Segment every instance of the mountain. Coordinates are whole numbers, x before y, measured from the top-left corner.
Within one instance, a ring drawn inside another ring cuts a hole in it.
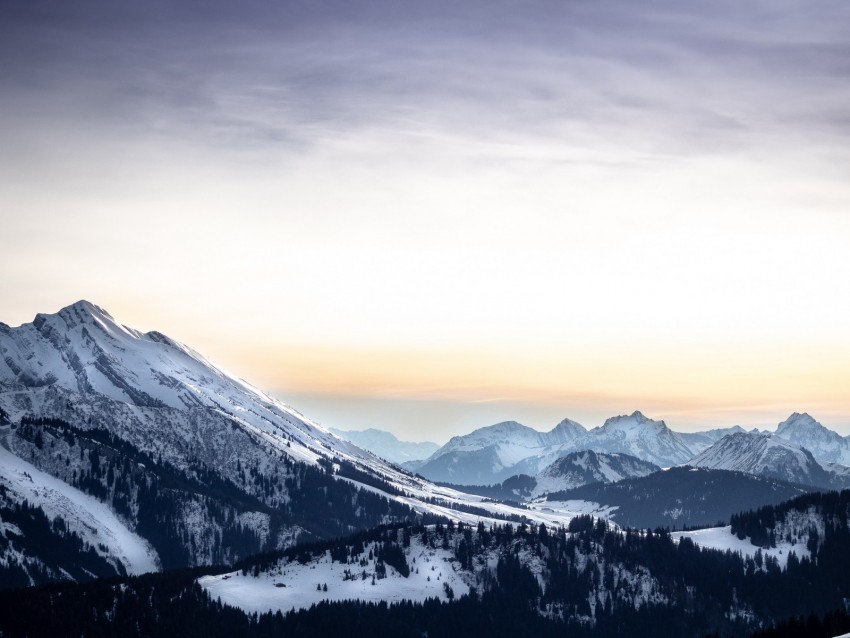
[[[743,472],[790,482],[830,489],[850,486],[845,477],[824,468],[814,457],[811,452],[776,435],[768,433],[742,432],[728,435],[700,454],[689,461],[687,465],[712,469],[722,469]]]
[[[299,541],[346,534],[388,522],[445,516],[492,519],[518,517],[524,512],[490,506],[483,499],[441,488],[413,476],[329,432],[301,414],[213,365],[198,353],[158,332],[143,333],[118,323],[107,311],[83,300],[54,314],[38,314],[33,322],[14,328],[0,323],[0,445],[16,460],[14,474],[3,473],[4,529],[0,552],[0,587],[6,572],[33,585],[58,575],[120,573],[157,566],[163,569],[231,562],[259,552],[288,547]],[[81,543],[81,553],[98,555],[95,570],[57,563],[50,555],[50,539]],[[145,568],[128,553],[131,539],[150,550]],[[92,540],[85,527],[110,529],[123,541]],[[35,469],[45,482],[42,489],[29,489],[26,473],[35,479]],[[99,509],[83,505],[82,495],[100,503]],[[27,538],[21,538],[22,524],[34,530]],[[116,521],[96,517],[109,510]],[[46,540],[35,543],[33,533]],[[21,523],[6,523],[10,516]]]
[[[686,461],[694,456],[680,434],[669,429],[663,421],[656,421],[648,418],[638,411],[628,415],[611,417],[600,427],[593,429],[571,443],[574,450],[587,449],[599,452],[628,454],[663,467],[675,465]]]
[[[92,575],[109,576],[150,572],[159,568],[157,553],[150,544],[133,531],[103,502],[44,472],[0,446],[0,560],[4,563],[0,571],[0,586],[27,586],[34,580],[44,581],[67,578],[84,579]]]
[[[380,457],[397,464],[425,459],[435,452],[441,446],[432,442],[413,442],[401,441],[392,433],[372,428],[360,431],[348,431],[330,428],[331,432]]]
[[[536,485],[532,492],[533,496],[570,489],[592,483],[608,483],[630,478],[642,477],[660,470],[658,466],[629,455],[619,453],[609,454],[586,450],[568,454],[542,470],[536,477]]]
[[[547,433],[545,439],[547,447],[568,445],[586,434],[587,430],[584,426],[572,420],[565,418],[555,426],[555,428]]]
[[[850,437],[843,437],[822,425],[807,413],[795,413],[779,424],[776,431],[776,435],[809,450],[818,461],[834,463],[850,466]]]
[[[602,426],[589,430],[567,418],[549,432],[540,432],[513,421],[505,422],[479,429],[467,435],[455,437],[424,461],[404,464],[404,467],[434,481],[467,485],[491,485],[511,476],[523,474],[535,476],[558,459],[576,451],[591,450],[598,453],[629,455],[661,467],[674,466],[685,462],[730,432],[744,431],[738,426],[695,433],[680,433],[670,430],[664,422],[650,419],[638,411],[628,415],[611,417]]]
[[[619,525],[642,528],[697,526],[728,520],[732,514],[783,501],[816,490],[814,488],[733,471],[684,466],[658,472],[639,478],[631,478],[612,483],[596,483],[546,495],[550,506],[555,509],[562,503],[581,501],[599,504],[598,511],[608,508],[611,519]]]
[[[689,433],[678,433],[693,455],[700,453],[721,439],[726,435],[746,431],[740,426],[736,425],[728,428],[717,428],[712,430]]]
[[[535,474],[555,458],[546,459],[555,451],[567,445],[587,431],[582,426],[566,418],[549,432],[541,432],[514,421],[508,421],[478,429],[464,436],[456,436],[416,467],[417,472],[430,480],[467,485],[488,485],[517,474]]]

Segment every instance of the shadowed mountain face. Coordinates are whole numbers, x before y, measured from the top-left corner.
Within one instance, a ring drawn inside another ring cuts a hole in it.
[[[724,470],[696,468],[685,466],[654,473],[641,478],[627,479],[614,483],[588,485],[547,495],[549,501],[584,500],[615,508],[610,516],[618,525],[643,528],[668,527],[680,529],[684,526],[709,525],[722,521],[727,524],[734,513],[773,504],[816,490],[816,488],[796,485],[782,481]]]

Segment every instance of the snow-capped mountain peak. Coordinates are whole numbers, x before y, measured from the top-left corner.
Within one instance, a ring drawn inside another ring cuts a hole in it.
[[[586,428],[580,424],[566,417],[554,427],[551,431],[547,433],[548,445],[559,445],[570,442],[587,433]]]
[[[832,475],[822,467],[808,450],[771,433],[738,432],[728,435],[689,461],[689,466],[737,471],[803,484],[830,487],[833,483]]]
[[[361,458],[365,453],[281,403],[218,367],[190,348],[157,332],[144,333],[121,325],[107,311],[87,301],[80,301],[53,314],[38,314],[32,323],[13,328],[0,325],[0,392],[25,388],[31,391],[25,396],[9,392],[4,408],[14,419],[26,414],[49,414],[72,420],[87,419],[109,413],[113,428],[141,420],[149,423],[146,427],[128,427],[122,434],[144,449],[164,446],[164,441],[144,440],[156,429],[150,422],[165,420],[171,410],[182,412],[197,410],[239,423],[275,444],[292,439],[287,449],[304,461],[315,462],[317,456],[307,449],[324,444]],[[78,413],[72,416],[67,409],[71,404]],[[293,449],[293,442],[302,443]]]
[[[635,411],[630,415],[623,415],[612,417],[606,420],[601,429],[608,432],[621,432],[629,436],[638,436],[647,430],[654,431],[668,429],[664,421],[657,421],[650,419],[639,411]]]
[[[451,452],[475,449],[502,444],[531,448],[541,447],[544,443],[543,438],[543,433],[514,421],[506,421],[477,429],[466,435],[452,437],[449,442],[437,451],[432,458]]]
[[[819,461],[850,465],[850,439],[843,437],[822,425],[807,413],[799,413],[795,412],[787,419],[779,424],[776,431],[777,436],[810,450]]]
[[[807,412],[800,413],[794,412],[784,421],[779,424],[777,431],[790,428],[811,427],[815,427],[819,428],[823,427]]]

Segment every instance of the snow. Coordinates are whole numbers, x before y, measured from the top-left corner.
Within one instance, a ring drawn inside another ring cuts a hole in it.
[[[586,450],[579,452],[575,452],[559,459],[536,474],[536,484],[532,491],[532,496],[536,497],[541,495],[574,488],[586,484],[600,481],[607,482],[615,482],[625,478],[645,476],[660,468],[650,463],[621,453],[607,454]]]
[[[824,462],[839,463],[843,465],[850,465],[850,437],[844,437],[825,427],[807,413],[795,413],[777,426],[776,435],[809,450],[818,461]]]
[[[105,310],[83,300],[52,315],[40,314],[33,323],[1,330],[0,388],[17,389],[24,380],[32,395],[47,387],[90,396],[95,393],[136,410],[138,420],[149,416],[152,410],[170,409],[185,411],[190,406],[218,411],[228,418],[236,419],[244,426],[298,460],[314,464],[320,456],[308,448],[327,446],[352,459],[371,462],[375,457],[332,434],[288,407],[214,365],[192,349],[156,332],[142,333],[119,324]],[[13,399],[2,404],[13,420],[32,412],[32,407]],[[289,447],[280,435],[281,427],[290,435]],[[141,402],[128,394],[128,390],[140,398]]]
[[[469,587],[457,562],[452,560],[452,551],[423,546],[417,537],[413,537],[407,561],[412,573],[406,578],[390,566],[386,566],[387,578],[372,580],[374,561],[362,568],[359,563],[345,564],[331,561],[329,553],[302,565],[296,561],[286,562],[255,577],[250,574],[244,575],[239,571],[221,575],[201,577],[198,582],[215,599],[240,608],[249,613],[281,610],[285,613],[294,609],[305,609],[324,600],[335,602],[349,600],[395,603],[405,600],[421,602],[429,598],[447,599],[444,583],[448,584],[456,597],[469,593]],[[346,569],[358,577],[352,580],[343,580]],[[364,580],[358,575],[364,572],[368,575]],[[316,589],[326,584],[327,591]],[[363,554],[370,549],[368,544]]]
[[[788,481],[807,483],[816,485],[822,482],[825,472],[809,451],[774,434],[764,433],[741,432],[728,435],[689,461],[689,465],[711,469],[722,469],[770,476]]]
[[[578,516],[589,514],[593,516],[608,519],[619,506],[602,505],[592,501],[577,500],[557,501],[549,501],[542,499],[536,499],[527,505],[535,515],[549,514],[556,520],[560,519],[561,524],[568,524],[569,520]]]
[[[0,481],[16,498],[40,505],[50,518],[59,516],[65,519],[69,529],[79,535],[96,549],[98,544],[107,545],[110,555],[121,561],[129,574],[139,574],[159,570],[158,556],[149,543],[127,528],[109,508],[106,504],[45,473],[26,461],[16,456],[0,444]]]
[[[748,538],[740,539],[731,532],[731,526],[726,526],[683,532],[672,532],[673,539],[680,540],[686,537],[691,539],[696,544],[702,547],[717,549],[722,551],[729,550],[740,554],[745,557],[753,557],[760,548],[764,556],[770,555],[777,559],[781,567],[785,567],[790,553],[795,552],[798,558],[809,557],[809,552],[804,543],[777,542],[776,548],[761,548],[752,544]]]

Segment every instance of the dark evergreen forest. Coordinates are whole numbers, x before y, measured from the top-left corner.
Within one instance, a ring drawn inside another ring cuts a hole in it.
[[[469,566],[482,551],[496,551],[499,559],[492,577],[480,589],[444,604],[433,600],[420,604],[323,603],[299,612],[248,615],[212,600],[194,581],[199,575],[224,571],[209,568],[100,580],[82,585],[60,584],[0,592],[0,629],[4,636],[107,635],[146,636],[331,636],[439,636],[460,634],[498,636],[572,636],[602,638],[617,636],[748,636],[759,630],[759,638],[779,638],[789,635],[826,635],[830,631],[844,631],[847,615],[842,611],[850,588],[850,529],[847,521],[850,491],[810,495],[773,509],[774,522],[789,510],[816,512],[827,522],[824,534],[811,544],[812,556],[789,560],[785,571],[770,556],[746,559],[735,553],[701,549],[689,541],[675,542],[666,530],[614,530],[605,521],[579,516],[565,529],[512,523],[473,527],[441,521],[432,526],[410,525],[382,527],[339,540],[324,540],[242,561],[235,569],[260,572],[278,560],[307,561],[329,550],[334,560],[345,561],[355,548],[367,542],[380,542],[381,560],[399,570],[405,561],[402,547],[415,535],[434,546],[451,547],[459,564]],[[665,597],[636,607],[630,597],[630,584],[624,573],[651,572]],[[760,525],[770,520],[765,509],[737,515],[736,526]],[[542,584],[525,563],[530,555],[545,561]]]

